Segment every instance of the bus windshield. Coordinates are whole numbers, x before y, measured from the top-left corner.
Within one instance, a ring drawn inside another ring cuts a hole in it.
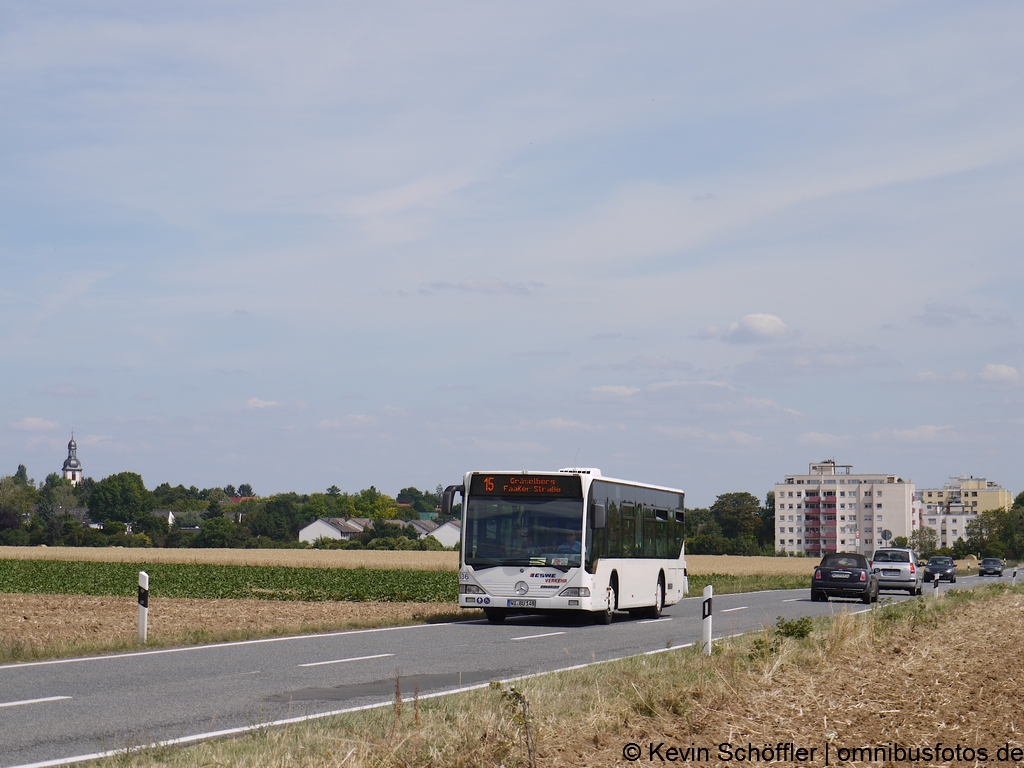
[[[466,564],[477,568],[510,565],[540,565],[567,568],[580,566],[583,516],[583,502],[581,498],[489,497],[471,497],[468,501],[463,519]]]

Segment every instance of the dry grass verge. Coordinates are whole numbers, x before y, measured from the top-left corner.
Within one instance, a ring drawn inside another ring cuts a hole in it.
[[[165,749],[121,756],[115,763],[130,768],[270,765],[321,768],[377,766],[626,766],[622,751],[627,744],[637,744],[646,765],[651,747],[708,748],[707,758],[672,761],[684,765],[736,765],[721,758],[718,744],[759,747],[787,742],[816,751],[815,756],[789,765],[823,765],[826,745],[832,752],[832,765],[841,765],[836,749],[955,746],[986,750],[992,763],[1000,746],[1020,747],[1017,658],[1024,636],[1022,592],[994,586],[932,600],[920,600],[878,609],[859,618],[843,612],[832,621],[819,620],[810,636],[802,640],[771,630],[723,643],[712,657],[702,657],[690,648],[521,681],[514,690],[505,686],[429,701],[404,699],[387,708],[180,750]],[[918,759],[916,765],[973,765],[973,759]],[[897,764],[880,758],[874,764]]]
[[[451,603],[307,602],[291,601],[165,599],[151,599],[149,615],[149,645],[159,647],[356,628],[398,625],[449,618],[470,618],[482,612],[461,611]],[[137,648],[137,601],[133,598],[66,595],[58,597],[36,595],[0,594],[0,614],[7,618],[0,626],[0,660],[5,662]]]

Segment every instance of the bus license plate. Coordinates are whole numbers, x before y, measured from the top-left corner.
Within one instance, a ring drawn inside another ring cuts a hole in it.
[[[507,607],[512,608],[536,608],[536,600],[518,599],[507,599]]]

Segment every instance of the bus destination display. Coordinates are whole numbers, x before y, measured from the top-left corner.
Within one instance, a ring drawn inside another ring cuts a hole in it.
[[[469,495],[482,496],[533,496],[582,498],[582,484],[579,475],[560,475],[556,476],[492,474],[472,476]]]

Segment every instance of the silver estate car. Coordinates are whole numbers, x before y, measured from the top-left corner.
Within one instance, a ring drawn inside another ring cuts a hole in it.
[[[875,550],[872,560],[873,571],[878,574],[879,590],[905,590],[912,595],[918,595],[922,594],[923,570],[918,561],[915,553],[912,549],[891,547]]]

